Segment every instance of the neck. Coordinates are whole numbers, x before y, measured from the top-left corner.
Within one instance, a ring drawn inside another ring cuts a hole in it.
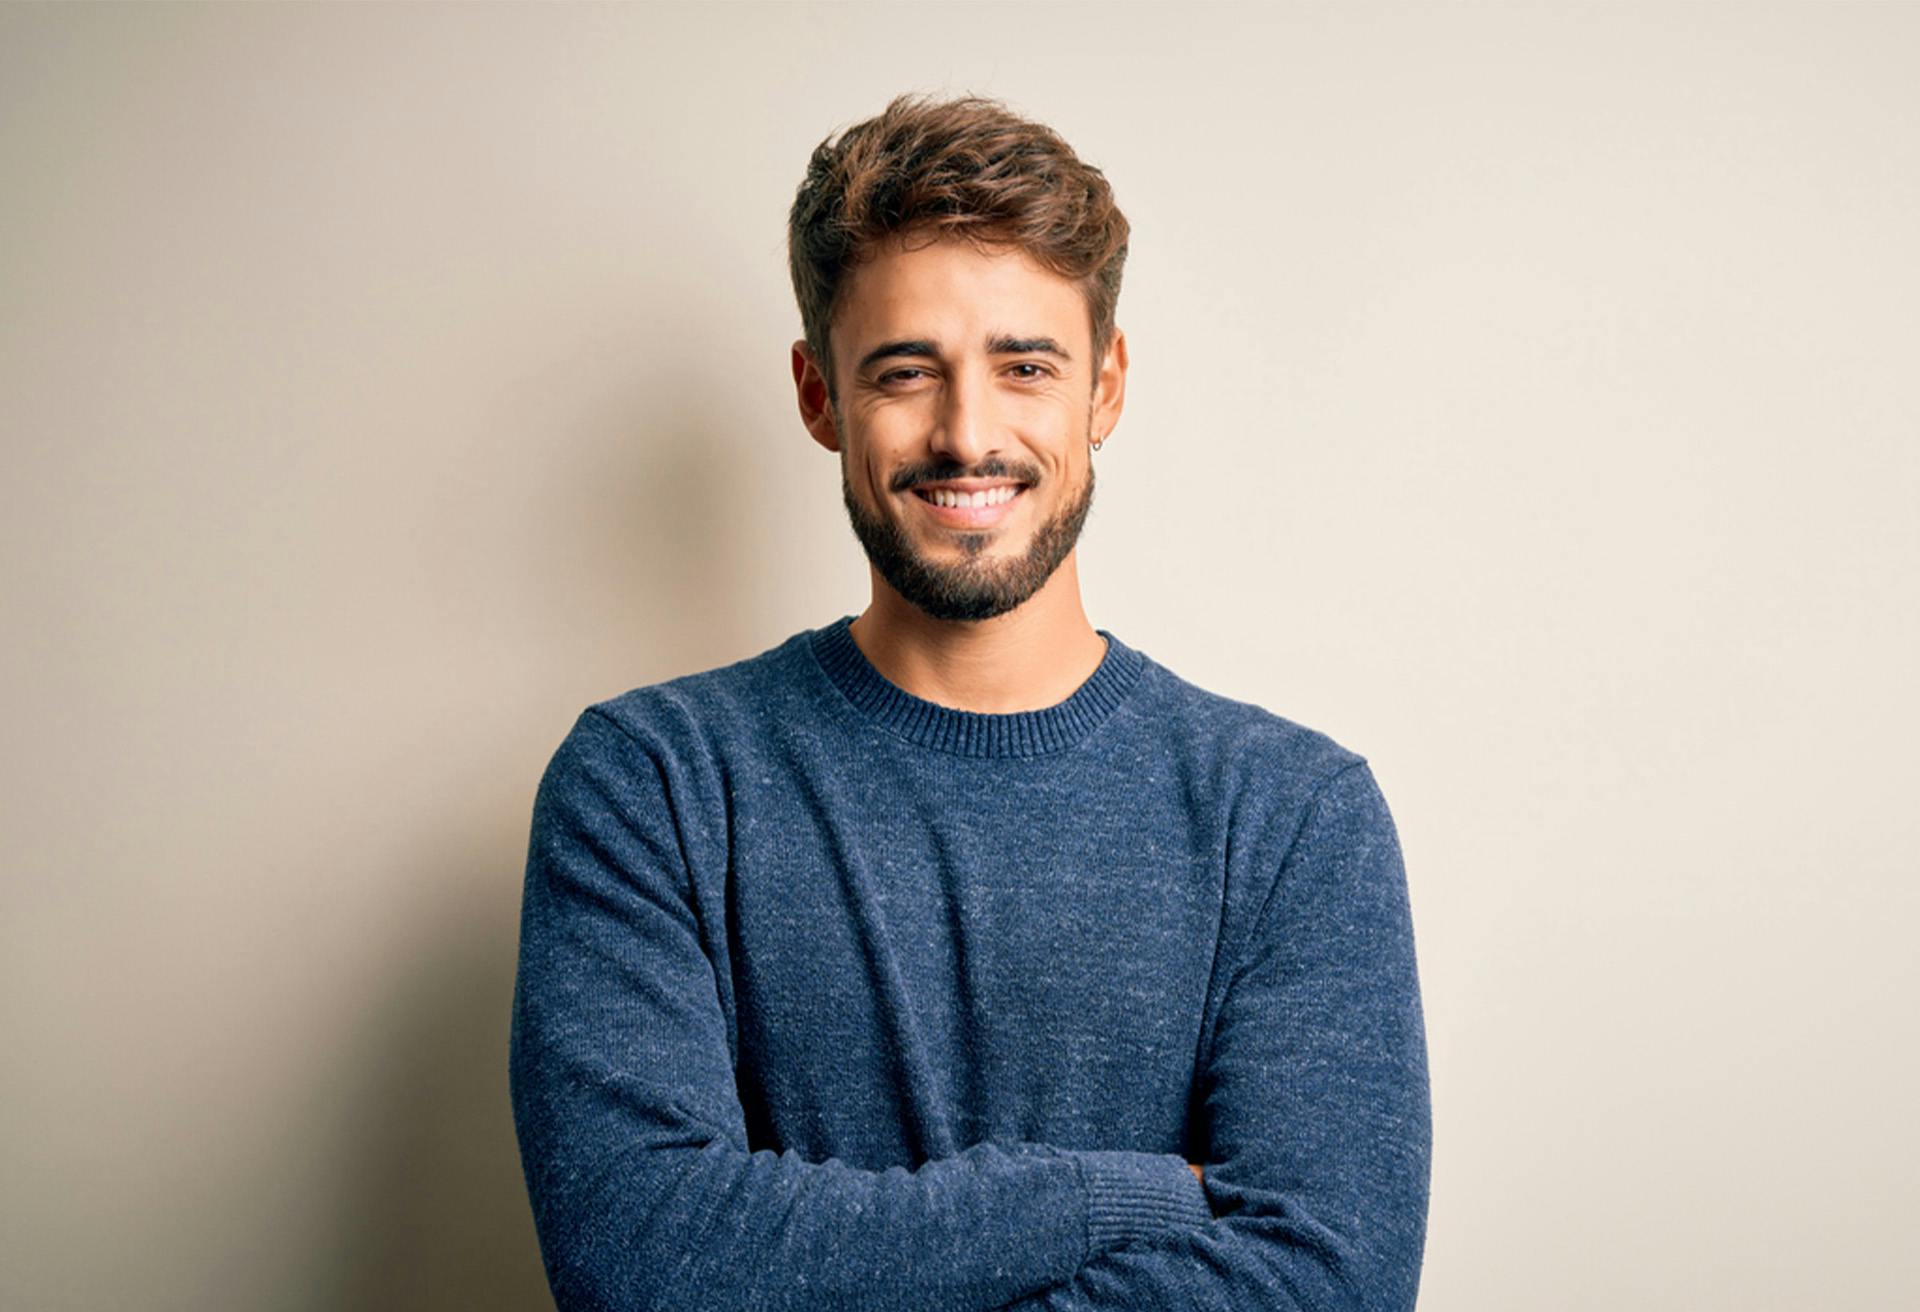
[[[1012,611],[981,621],[949,621],[932,618],[907,602],[875,573],[872,603],[848,628],[858,648],[881,674],[903,690],[940,705],[983,713],[1009,713],[1047,708],[1066,700],[1097,669],[1106,653],[1106,643],[1087,619],[1079,594],[1075,556],[1071,553],[1039,591]]]

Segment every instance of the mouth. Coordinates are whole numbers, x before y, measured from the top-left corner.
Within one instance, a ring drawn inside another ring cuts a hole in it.
[[[1002,482],[998,483],[962,484],[918,487],[912,489],[913,497],[935,523],[946,527],[967,528],[991,527],[1006,519],[1021,502],[1027,489],[1026,484]]]

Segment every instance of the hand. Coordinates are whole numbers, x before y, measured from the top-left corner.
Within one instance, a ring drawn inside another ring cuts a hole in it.
[[[1203,1168],[1201,1164],[1195,1163],[1189,1163],[1188,1165],[1195,1175],[1197,1180],[1204,1184]]]

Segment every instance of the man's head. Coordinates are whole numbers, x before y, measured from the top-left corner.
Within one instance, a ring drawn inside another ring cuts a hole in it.
[[[1081,162],[1058,135],[979,97],[940,102],[900,96],[878,115],[818,147],[790,214],[789,257],[806,338],[794,344],[793,365],[803,419],[818,442],[841,455],[844,499],[855,530],[880,576],[911,603],[938,619],[982,619],[1011,610],[1040,589],[1070,555],[1092,500],[1090,450],[1117,424],[1124,392],[1126,343],[1113,321],[1129,229],[1099,171]],[[931,486],[942,482],[972,493],[999,484],[985,507],[942,507]]]
[[[846,277],[886,242],[907,234],[954,236],[1021,249],[1046,269],[1077,284],[1086,302],[1094,359],[1103,355],[1112,337],[1130,229],[1101,170],[1082,162],[1063,138],[1044,125],[1021,118],[996,101],[968,96],[943,101],[902,94],[879,115],[832,135],[815,149],[789,215],[789,265],[805,336],[835,401],[839,395],[829,328]]]

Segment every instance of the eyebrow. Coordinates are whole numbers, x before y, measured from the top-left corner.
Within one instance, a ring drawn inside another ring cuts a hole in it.
[[[1019,338],[1003,334],[989,338],[987,345],[988,354],[1050,354],[1070,363],[1072,357],[1053,339],[1046,337]],[[863,356],[855,368],[862,370],[885,359],[904,357],[938,357],[939,351],[936,343],[923,339],[904,339],[881,344]]]

